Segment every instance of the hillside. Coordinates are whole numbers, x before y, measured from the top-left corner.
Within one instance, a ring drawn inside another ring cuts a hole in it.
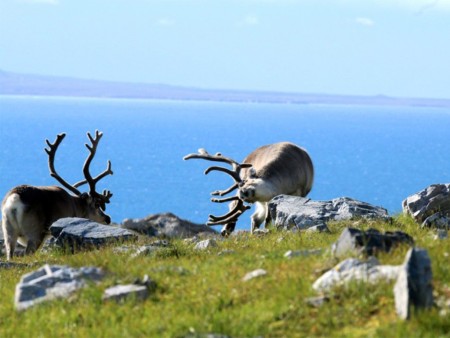
[[[251,91],[231,90],[215,90],[157,84],[113,82],[72,78],[15,73],[0,70],[0,95],[62,96],[80,97],[115,98],[145,99],[192,100],[210,101],[243,102],[280,103],[305,104],[344,104],[367,105],[394,105],[444,107],[450,107],[450,99],[399,98],[381,95],[375,96],[360,96],[338,95],[296,93],[288,92]]]

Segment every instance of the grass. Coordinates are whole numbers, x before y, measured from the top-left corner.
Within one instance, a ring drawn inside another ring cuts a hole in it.
[[[329,295],[329,301],[320,307],[312,307],[305,302],[305,298],[317,296],[311,285],[325,271],[337,263],[328,250],[345,226],[357,226],[363,229],[374,227],[381,230],[402,230],[413,236],[417,246],[426,248],[431,256],[435,297],[450,297],[450,267],[449,263],[450,240],[433,240],[433,230],[420,229],[409,217],[397,216],[392,224],[361,221],[330,224],[331,234],[291,233],[272,231],[266,236],[239,235],[218,242],[218,247],[202,252],[193,251],[193,245],[180,240],[172,240],[169,247],[151,255],[133,258],[128,254],[114,252],[114,246],[96,251],[79,252],[73,255],[55,251],[47,253],[39,252],[33,256],[16,258],[15,262],[32,264],[0,270],[0,337],[199,337],[210,332],[235,337],[450,337],[450,315],[439,315],[439,307],[415,313],[409,321],[398,320],[395,310],[392,282],[373,285],[355,283],[333,290]],[[97,266],[107,271],[107,277],[99,284],[90,286],[76,293],[70,298],[44,303],[22,312],[14,310],[15,286],[23,274],[41,267],[44,263],[74,266]],[[104,289],[117,283],[129,283],[146,274],[158,284],[157,290],[145,301],[129,300],[122,304],[101,301]],[[402,264],[408,247],[399,247],[391,254],[383,254],[378,257],[382,264]],[[323,254],[286,259],[283,254],[289,250],[303,250],[323,248]],[[246,273],[260,268],[265,269],[268,275],[245,282],[242,279]],[[137,244],[150,243],[152,239],[143,237]],[[231,249],[232,253],[218,254]]]

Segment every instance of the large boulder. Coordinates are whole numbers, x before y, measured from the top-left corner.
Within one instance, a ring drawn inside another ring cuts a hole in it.
[[[327,292],[336,287],[346,285],[353,281],[366,282],[372,284],[376,284],[381,281],[390,281],[394,280],[398,277],[400,270],[400,266],[384,265],[380,265],[378,260],[372,256],[367,261],[363,261],[353,258],[348,258],[326,272],[314,282],[313,289],[319,292]]]
[[[198,224],[182,219],[171,213],[161,213],[159,214],[154,214],[141,219],[125,219],[121,225],[123,228],[132,230],[149,236],[153,236],[173,238],[189,238],[202,233],[211,234],[218,234],[215,230],[203,224]]]
[[[402,202],[403,212],[410,215],[418,222],[424,222],[429,217],[437,213],[441,216],[450,216],[450,184],[433,184],[419,192],[408,197]]]
[[[119,242],[137,239],[137,235],[131,231],[114,226],[103,225],[87,219],[81,218],[62,218],[53,223],[50,228],[51,235],[56,238],[55,245],[65,248],[69,248],[73,251],[78,248],[98,248],[101,246],[114,242]]]
[[[330,221],[334,221],[347,220],[357,218],[390,220],[387,210],[380,207],[370,205],[370,204],[345,197],[337,198],[330,201],[315,201],[307,198],[285,195],[280,195],[273,198],[269,203],[269,211],[270,217],[275,226],[279,228],[288,229],[294,228],[301,229],[306,229],[314,226],[323,225]]]

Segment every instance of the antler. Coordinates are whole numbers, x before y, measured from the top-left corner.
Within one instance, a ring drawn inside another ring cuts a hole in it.
[[[235,206],[227,213],[221,216],[215,216],[210,214],[208,220],[207,225],[222,225],[233,222],[236,222],[242,213],[251,208],[250,206],[245,206],[243,200],[236,196],[222,199],[211,199],[212,202],[216,202],[221,203],[229,201],[237,201]]]
[[[60,144],[65,137],[67,135],[64,133],[60,133],[62,134],[58,134],[56,139],[54,143],[53,144],[47,139],[46,138],[46,142],[49,147],[49,149],[45,148],[45,150],[49,157],[48,162],[50,173],[50,175],[56,179],[59,182],[66,188],[76,195],[78,196],[82,194],[81,193],[77,188],[76,190],[77,185],[71,185],[58,175],[54,167],[55,154]]]
[[[245,163],[239,163],[232,159],[224,156],[220,153],[213,155],[209,154],[205,149],[201,148],[197,153],[188,154],[183,158],[184,160],[195,159],[202,159],[206,160],[226,163],[232,165],[232,170],[217,166],[212,166],[207,168],[204,173],[208,174],[212,171],[220,171],[225,173],[232,177],[235,183],[227,189],[214,191],[210,194],[217,196],[223,196],[238,188],[239,185],[242,181],[240,174],[241,169],[245,168],[249,168],[253,165]],[[237,201],[235,207],[224,215],[220,216],[209,215],[209,219],[206,225],[213,225],[226,224],[234,221],[235,222],[241,214],[250,208],[250,206],[245,206],[243,200],[236,196],[221,199],[213,198],[210,200],[213,202],[220,203],[232,201]]]
[[[83,169],[83,173],[86,179],[75,184],[79,186],[83,184],[88,183],[90,188],[90,195],[93,196],[98,197],[103,199],[105,203],[109,203],[109,199],[112,197],[112,193],[105,189],[101,195],[95,191],[96,185],[100,180],[108,175],[113,175],[113,171],[111,169],[111,163],[108,159],[107,165],[107,169],[93,179],[90,173],[90,165],[96,153],[97,147],[100,140],[103,135],[104,134],[96,130],[94,139],[88,131],[87,135],[92,145],[85,144],[90,153],[87,158],[84,164]]]

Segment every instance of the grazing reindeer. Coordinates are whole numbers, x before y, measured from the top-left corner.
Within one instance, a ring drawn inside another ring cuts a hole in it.
[[[256,203],[257,209],[251,217],[251,228],[252,234],[268,217],[268,202],[277,195],[284,194],[304,197],[310,192],[313,182],[314,171],[312,162],[307,152],[303,149],[289,142],[281,142],[260,147],[248,155],[244,160],[242,164],[223,156],[219,153],[210,156],[204,149],[200,149],[198,154],[190,154],[184,157],[185,160],[192,159],[202,159],[230,164],[233,170],[216,166],[208,167],[204,174],[207,174],[212,171],[222,171],[231,176],[235,182],[230,188],[213,192],[212,195],[221,196],[225,195],[238,188],[236,196],[221,199],[213,198],[212,202],[230,202],[229,212],[222,216],[209,215],[208,225],[224,225],[221,234],[225,237],[234,231],[238,217],[250,207],[243,203]]]
[[[45,148],[49,158],[48,161],[50,173],[60,184],[75,195],[70,194],[65,190],[57,186],[35,186],[23,185],[15,187],[7,193],[2,203],[2,224],[5,241],[7,259],[10,260],[13,256],[17,240],[26,247],[26,254],[34,253],[41,245],[51,224],[60,218],[71,217],[78,217],[90,219],[108,225],[111,221],[110,216],[103,213],[112,196],[110,191],[104,190],[101,195],[95,191],[96,184],[107,175],[112,175],[111,162],[108,161],[107,169],[95,178],[90,175],[89,168],[97,149],[98,144],[103,134],[97,131],[94,139],[88,132],[87,135],[92,145],[86,144],[89,154],[83,166],[83,172],[85,179],[72,185],[68,183],[57,174],[54,167],[55,154],[65,134],[59,134],[53,144],[46,140],[49,149]],[[82,193],[76,188],[87,183],[90,189],[88,193]]]

